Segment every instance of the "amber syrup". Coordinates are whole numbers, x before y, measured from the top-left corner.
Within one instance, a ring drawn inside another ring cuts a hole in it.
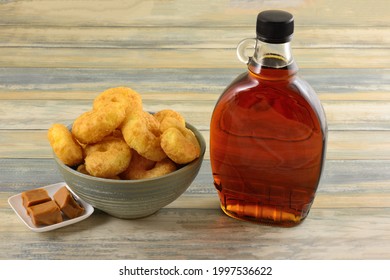
[[[227,215],[239,219],[282,226],[292,226],[300,223],[307,215],[313,202],[323,168],[326,147],[326,122],[321,105],[310,86],[295,75],[297,69],[294,63],[282,68],[272,68],[262,67],[256,75],[250,71],[240,76],[227,88],[218,101],[213,113],[210,130],[210,153],[214,184],[218,192],[222,209]]]

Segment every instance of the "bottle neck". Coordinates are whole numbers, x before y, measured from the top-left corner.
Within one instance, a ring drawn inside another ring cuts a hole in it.
[[[289,75],[294,75],[298,69],[294,61],[292,54],[290,42],[283,43],[279,44],[274,44],[263,42],[259,40],[256,40],[255,52],[253,57],[251,57],[248,64],[248,68],[251,72],[255,74],[260,75],[264,69],[278,69],[289,70]]]

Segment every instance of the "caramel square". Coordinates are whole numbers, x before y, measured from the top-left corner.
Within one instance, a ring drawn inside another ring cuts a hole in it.
[[[40,188],[36,188],[38,189],[35,189],[23,192],[21,195],[23,203],[23,205],[26,209],[31,206],[46,202],[51,200],[51,199],[48,193],[45,189]]]
[[[50,225],[58,223],[63,221],[62,215],[60,209],[56,203],[52,200],[39,204],[37,204],[27,208],[28,214],[29,214],[31,218],[33,223],[38,226],[39,225]]]
[[[72,195],[68,189],[65,186],[61,188],[53,195],[54,200],[57,204],[63,213],[70,219],[75,218],[83,214],[84,210],[84,208],[77,203]]]

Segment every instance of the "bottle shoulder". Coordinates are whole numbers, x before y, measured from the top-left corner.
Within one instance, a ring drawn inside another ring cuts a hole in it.
[[[250,71],[246,71],[237,76],[231,83],[223,92],[221,97],[228,98],[236,98],[240,95],[245,94],[245,95],[258,94],[264,94],[271,91],[275,94],[279,94],[286,97],[286,98],[290,98],[295,95],[310,95],[315,94],[314,90],[303,80],[297,75],[291,75],[286,78],[279,78],[269,79],[253,73]],[[308,91],[307,93],[302,91]]]
[[[268,79],[261,76],[253,73],[250,71],[246,71],[237,76],[225,89],[222,95],[234,95],[243,93],[247,94],[256,93],[262,91],[273,90],[282,94],[290,94],[285,97],[290,97],[295,94],[300,95],[308,99],[319,99],[315,91],[306,80],[298,75],[299,74],[290,75],[286,78],[274,79]]]
[[[271,123],[275,124],[278,116],[283,116],[282,119],[286,119],[295,122],[300,122],[311,128],[310,122],[319,122],[323,132],[327,130],[326,117],[319,98],[311,86],[302,78],[296,75],[287,80],[265,80],[261,79],[249,72],[244,72],[235,79],[230,86],[228,86],[218,101],[216,107],[215,111],[221,111],[221,116],[227,115],[234,115],[239,123],[247,122],[252,116],[253,120],[253,124],[258,123],[260,115],[274,116]],[[284,122],[285,125],[290,122]]]

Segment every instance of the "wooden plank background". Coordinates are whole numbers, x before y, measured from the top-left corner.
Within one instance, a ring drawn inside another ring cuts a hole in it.
[[[0,1],[0,219],[0,259],[367,259],[390,258],[390,61],[390,10],[387,0],[369,1],[305,0],[259,1],[243,0],[191,1],[187,0],[155,1],[33,1]],[[156,111],[168,107],[179,111],[209,139],[209,121],[216,100],[231,80],[246,69],[235,57],[235,47],[241,39],[255,36],[255,21],[258,12],[267,9],[283,9],[294,13],[296,26],[293,42],[293,54],[300,68],[300,73],[316,90],[328,115],[329,139],[325,173],[311,213],[302,225],[289,229],[262,226],[236,221],[226,216],[219,210],[218,201],[212,182],[208,148],[200,174],[183,196],[151,217],[134,221],[116,219],[98,211],[84,222],[45,234],[32,233],[19,221],[7,202],[8,197],[24,190],[61,181],[61,177],[54,164],[50,147],[46,139],[46,130],[54,122],[70,123],[75,117],[89,108],[94,97],[107,88],[122,85],[129,86],[142,93],[146,110]]]

